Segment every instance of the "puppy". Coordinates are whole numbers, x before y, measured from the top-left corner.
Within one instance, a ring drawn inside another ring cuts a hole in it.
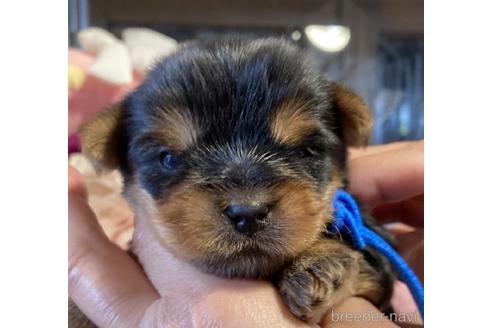
[[[190,262],[205,272],[229,278],[269,279],[276,285],[286,305],[295,316],[312,323],[317,322],[326,311],[351,296],[363,297],[383,308],[390,298],[393,276],[385,259],[370,250],[359,252],[339,238],[328,233],[326,228],[333,219],[332,199],[336,190],[347,186],[347,147],[365,145],[371,130],[372,122],[369,109],[359,97],[341,85],[329,81],[314,69],[295,46],[278,39],[232,39],[212,42],[194,42],[183,45],[177,52],[158,63],[139,87],[119,104],[98,115],[80,129],[82,152],[100,166],[107,169],[119,169],[124,179],[124,195],[136,213],[148,219],[159,242],[177,256]],[[368,220],[367,225],[384,234],[382,230]]]

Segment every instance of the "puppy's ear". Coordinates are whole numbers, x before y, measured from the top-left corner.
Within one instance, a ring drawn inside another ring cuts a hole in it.
[[[97,114],[89,121],[83,124],[79,129],[79,134],[82,153],[88,157],[95,165],[98,170],[103,169],[110,170],[115,169],[120,167],[125,146],[126,135],[122,113],[121,104],[117,104],[104,111]]]
[[[337,112],[341,126],[342,138],[348,146],[362,146],[366,145],[370,136],[372,130],[373,124],[371,113],[369,108],[361,98],[347,88],[337,83],[330,83],[330,92],[332,95],[333,102]]]

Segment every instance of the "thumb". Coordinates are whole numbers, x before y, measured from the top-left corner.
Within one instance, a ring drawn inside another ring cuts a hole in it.
[[[99,225],[93,213],[83,197],[85,190],[80,176],[69,169],[69,185],[68,208],[69,217],[68,230],[68,263],[69,293],[71,298],[77,305],[98,327],[136,327],[146,311],[159,297],[141,269],[125,252],[109,241]]]

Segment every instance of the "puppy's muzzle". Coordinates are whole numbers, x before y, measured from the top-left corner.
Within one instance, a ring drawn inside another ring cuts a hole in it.
[[[228,217],[234,227],[239,233],[244,234],[251,237],[257,232],[261,230],[264,226],[265,220],[268,214],[268,206],[265,204],[230,204],[225,211],[226,216]]]

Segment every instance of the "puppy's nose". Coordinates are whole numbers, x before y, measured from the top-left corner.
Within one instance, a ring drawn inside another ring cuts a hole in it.
[[[226,214],[233,224],[236,230],[241,233],[251,236],[262,228],[262,221],[266,218],[268,211],[267,205],[253,205],[231,204],[226,208]]]

